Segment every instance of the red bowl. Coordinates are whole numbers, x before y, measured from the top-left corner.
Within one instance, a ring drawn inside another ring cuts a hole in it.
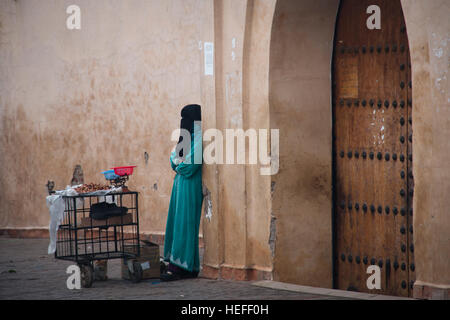
[[[133,168],[137,166],[122,166],[120,167],[114,167],[110,169],[113,169],[115,174],[120,176],[131,175],[132,175],[133,171]]]

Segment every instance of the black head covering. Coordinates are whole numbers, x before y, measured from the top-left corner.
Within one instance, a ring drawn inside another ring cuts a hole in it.
[[[197,104],[189,104],[191,105],[186,105],[181,111],[181,116],[182,118],[180,124],[180,129],[184,129],[189,131],[192,134],[194,130],[194,121],[201,121],[201,106]],[[181,133],[179,139],[178,143],[180,143],[183,139]],[[179,153],[180,156],[183,157],[183,150],[180,150]]]
[[[194,104],[189,104],[191,105],[186,105],[181,111],[181,117],[187,119],[191,120],[191,122],[197,121],[201,121],[201,109],[200,105]]]

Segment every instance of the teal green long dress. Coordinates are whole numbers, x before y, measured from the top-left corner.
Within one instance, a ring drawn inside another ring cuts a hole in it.
[[[164,244],[164,260],[169,262],[189,272],[200,272],[199,249],[198,239],[202,202],[203,198],[202,191],[202,157],[200,157],[200,164],[194,164],[194,158],[198,151],[202,156],[202,136],[200,127],[196,123],[191,138],[191,152],[186,156],[186,160],[178,165],[174,164],[175,152],[171,153],[170,161],[172,169],[176,172],[173,184],[167,220]],[[188,159],[191,159],[190,164]]]

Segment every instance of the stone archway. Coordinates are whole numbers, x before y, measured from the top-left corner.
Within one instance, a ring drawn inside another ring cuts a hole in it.
[[[272,204],[271,213],[276,221],[276,243],[273,262],[273,276],[275,280],[328,287],[332,287],[331,194],[331,68],[332,48],[338,1],[311,1],[279,0],[275,5],[270,48],[269,91],[270,127],[283,129],[280,135],[280,171],[272,180]],[[449,256],[450,239],[443,236],[450,226],[446,196],[450,191],[450,171],[448,166],[450,129],[450,109],[442,107],[448,104],[448,92],[444,89],[448,70],[448,38],[449,22],[445,17],[450,5],[443,0],[428,3],[401,0],[405,20],[411,56],[414,112],[412,120],[414,124],[413,140],[414,146],[414,214],[413,225],[416,268],[415,297],[424,297],[445,294],[450,287],[449,269],[450,261],[438,257]]]
[[[263,271],[265,277],[287,282],[325,287],[332,287],[332,218],[331,168],[332,158],[331,135],[331,66],[335,23],[339,1],[335,0],[306,1],[286,0],[248,0],[237,5],[227,1],[214,1],[216,62],[215,77],[215,94],[209,98],[216,103],[210,126],[225,127],[229,118],[227,111],[236,100],[242,115],[242,128],[280,128],[280,169],[277,175],[268,178],[259,176],[257,167],[247,166],[240,173],[239,178],[231,183],[227,173],[219,166],[208,171],[205,179],[212,196],[213,219],[204,224],[205,254],[204,268],[213,277],[228,277],[219,270],[225,268],[242,271],[239,278],[250,278],[248,270]],[[445,0],[437,0],[429,5],[420,0],[402,1],[411,52],[414,111],[413,122],[415,195],[414,204],[414,233],[417,283],[422,288],[433,285],[445,288],[449,285],[449,260],[438,258],[449,253],[449,240],[443,236],[450,226],[450,220],[446,212],[446,198],[450,190],[450,177],[447,163],[450,147],[445,147],[450,138],[450,126],[445,124],[450,117],[450,109],[442,107],[448,103],[443,80],[448,68],[448,23],[445,15],[449,5]],[[241,190],[245,198],[230,209],[229,204],[236,200],[223,197],[223,192]],[[232,84],[238,98],[230,102],[226,97],[226,85]],[[231,228],[234,222],[246,227],[241,229]],[[238,217],[233,216],[232,212],[240,212]],[[440,128],[438,134],[431,128]],[[230,79],[229,74],[240,76]],[[240,189],[235,188],[237,180]],[[231,58],[234,51],[236,59]]]

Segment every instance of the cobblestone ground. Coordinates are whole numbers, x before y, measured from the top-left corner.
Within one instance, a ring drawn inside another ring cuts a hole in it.
[[[0,299],[89,299],[165,299],[169,300],[182,299],[204,300],[215,299],[219,300],[244,299],[254,300],[277,299],[295,300],[312,299],[336,299],[336,297],[323,296],[258,287],[247,281],[236,281],[214,280],[203,278],[192,279],[162,283],[157,279],[149,279],[136,284],[121,279],[120,270],[120,260],[109,260],[108,265],[108,280],[103,282],[95,282],[91,288],[83,288],[79,290],[69,290],[66,286],[67,277],[66,268],[73,263],[56,259],[51,255],[47,255],[48,239],[22,239],[0,238]]]

